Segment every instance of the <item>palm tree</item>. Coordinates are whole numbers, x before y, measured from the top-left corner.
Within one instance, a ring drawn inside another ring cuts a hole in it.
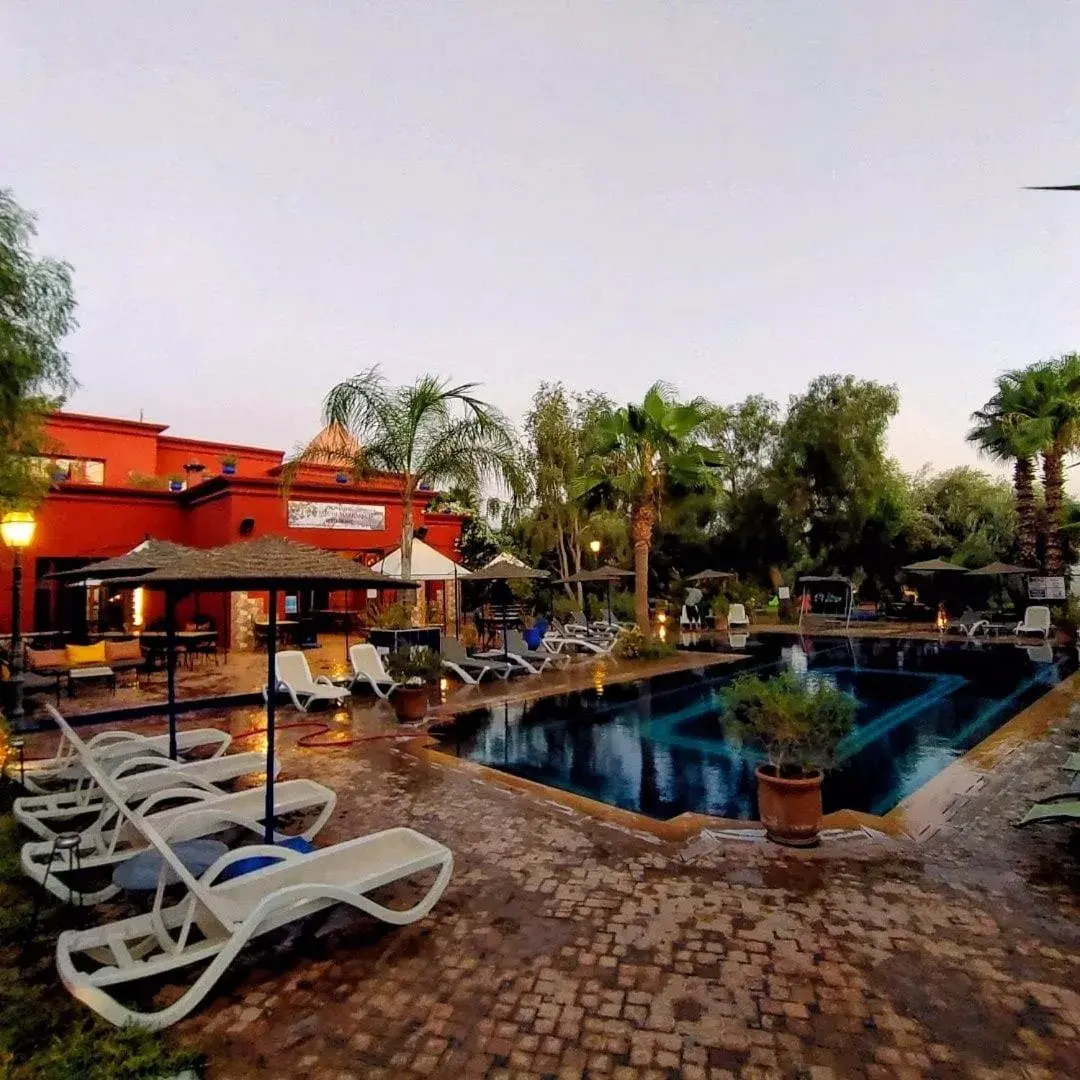
[[[589,492],[612,501],[628,513],[635,566],[635,616],[641,631],[649,636],[648,571],[653,529],[659,519],[662,503],[669,489],[694,490],[713,489],[716,485],[715,467],[720,463],[716,453],[695,440],[713,409],[702,397],[683,404],[675,399],[673,391],[660,381],[650,388],[640,405],[632,403],[601,416],[593,427],[585,472],[573,486],[578,496]]]
[[[1046,528],[1044,563],[1047,574],[1056,576],[1064,572],[1060,531],[1063,519],[1064,503],[1063,465],[1066,454],[1074,450],[1080,442],[1080,354],[1072,353],[1033,366],[1025,371],[1033,398],[1035,417],[1033,426],[1042,454]]]
[[[1037,532],[1036,507],[1034,491],[1035,461],[1039,451],[1040,433],[1034,425],[1036,404],[1031,380],[1027,372],[1013,371],[1001,375],[996,381],[997,391],[983,407],[972,414],[973,426],[966,437],[983,454],[997,461],[1011,461],[1013,465],[1013,482],[1017,524],[1018,557],[1023,566],[1035,566]]]
[[[416,492],[422,487],[463,486],[476,491],[489,482],[503,483],[517,499],[524,492],[524,477],[516,438],[509,422],[496,410],[472,394],[478,383],[455,385],[427,374],[407,386],[389,387],[376,366],[334,386],[325,398],[322,415],[327,430],[290,463],[285,482],[290,484],[304,464],[328,464],[347,468],[357,479],[379,473],[399,475],[402,487],[401,576],[410,578]]]

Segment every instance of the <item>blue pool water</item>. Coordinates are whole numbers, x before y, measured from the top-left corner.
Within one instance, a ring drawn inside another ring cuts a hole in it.
[[[767,634],[746,644],[744,661],[528,702],[482,709],[462,715],[441,736],[444,749],[475,762],[662,819],[688,810],[742,819],[757,817],[754,774],[761,753],[726,738],[718,691],[739,673],[753,670],[765,675],[789,667],[833,682],[858,699],[856,726],[839,748],[837,767],[826,776],[823,793],[826,812],[844,807],[881,815],[1076,669],[1078,652],[1045,647],[839,638],[797,639]]]

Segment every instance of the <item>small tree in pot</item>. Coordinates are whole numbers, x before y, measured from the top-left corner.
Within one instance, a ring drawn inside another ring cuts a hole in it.
[[[417,722],[425,716],[428,708],[431,688],[438,685],[442,674],[441,658],[432,650],[422,646],[404,648],[390,654],[386,662],[386,670],[398,685],[391,695],[390,702],[399,720],[403,722]]]
[[[823,679],[799,677],[789,670],[766,681],[756,676],[742,676],[723,691],[722,698],[732,728],[749,741],[763,745],[768,762],[757,767],[759,811],[769,839],[793,846],[810,846],[816,843],[823,815],[821,788],[823,772],[833,763],[836,747],[853,725],[857,704],[854,698]]]

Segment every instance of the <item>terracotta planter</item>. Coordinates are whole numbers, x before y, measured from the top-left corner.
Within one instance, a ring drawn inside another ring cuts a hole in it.
[[[417,722],[423,719],[427,712],[429,702],[427,686],[416,687],[400,686],[391,693],[390,702],[399,721],[404,722]]]
[[[778,843],[798,847],[808,847],[816,844],[822,821],[823,811],[821,790],[822,778],[820,773],[806,778],[789,779],[772,775],[770,766],[759,766],[756,771],[760,817],[770,839]]]

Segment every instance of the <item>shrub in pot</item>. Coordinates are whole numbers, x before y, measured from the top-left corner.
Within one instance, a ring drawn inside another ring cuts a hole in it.
[[[823,814],[821,788],[823,772],[833,763],[836,747],[853,726],[857,704],[854,698],[825,680],[788,671],[765,681],[757,676],[742,676],[723,691],[722,697],[730,728],[750,743],[762,746],[767,761],[756,768],[760,817],[771,840],[793,846],[810,846],[816,844]]]
[[[386,662],[386,670],[398,685],[391,695],[390,702],[399,720],[403,722],[417,722],[425,716],[428,708],[431,689],[439,684],[442,673],[441,658],[432,650],[422,646],[399,649],[390,654]]]
[[[221,458],[221,471],[223,475],[234,475],[237,470],[238,459],[233,455],[226,455]]]

